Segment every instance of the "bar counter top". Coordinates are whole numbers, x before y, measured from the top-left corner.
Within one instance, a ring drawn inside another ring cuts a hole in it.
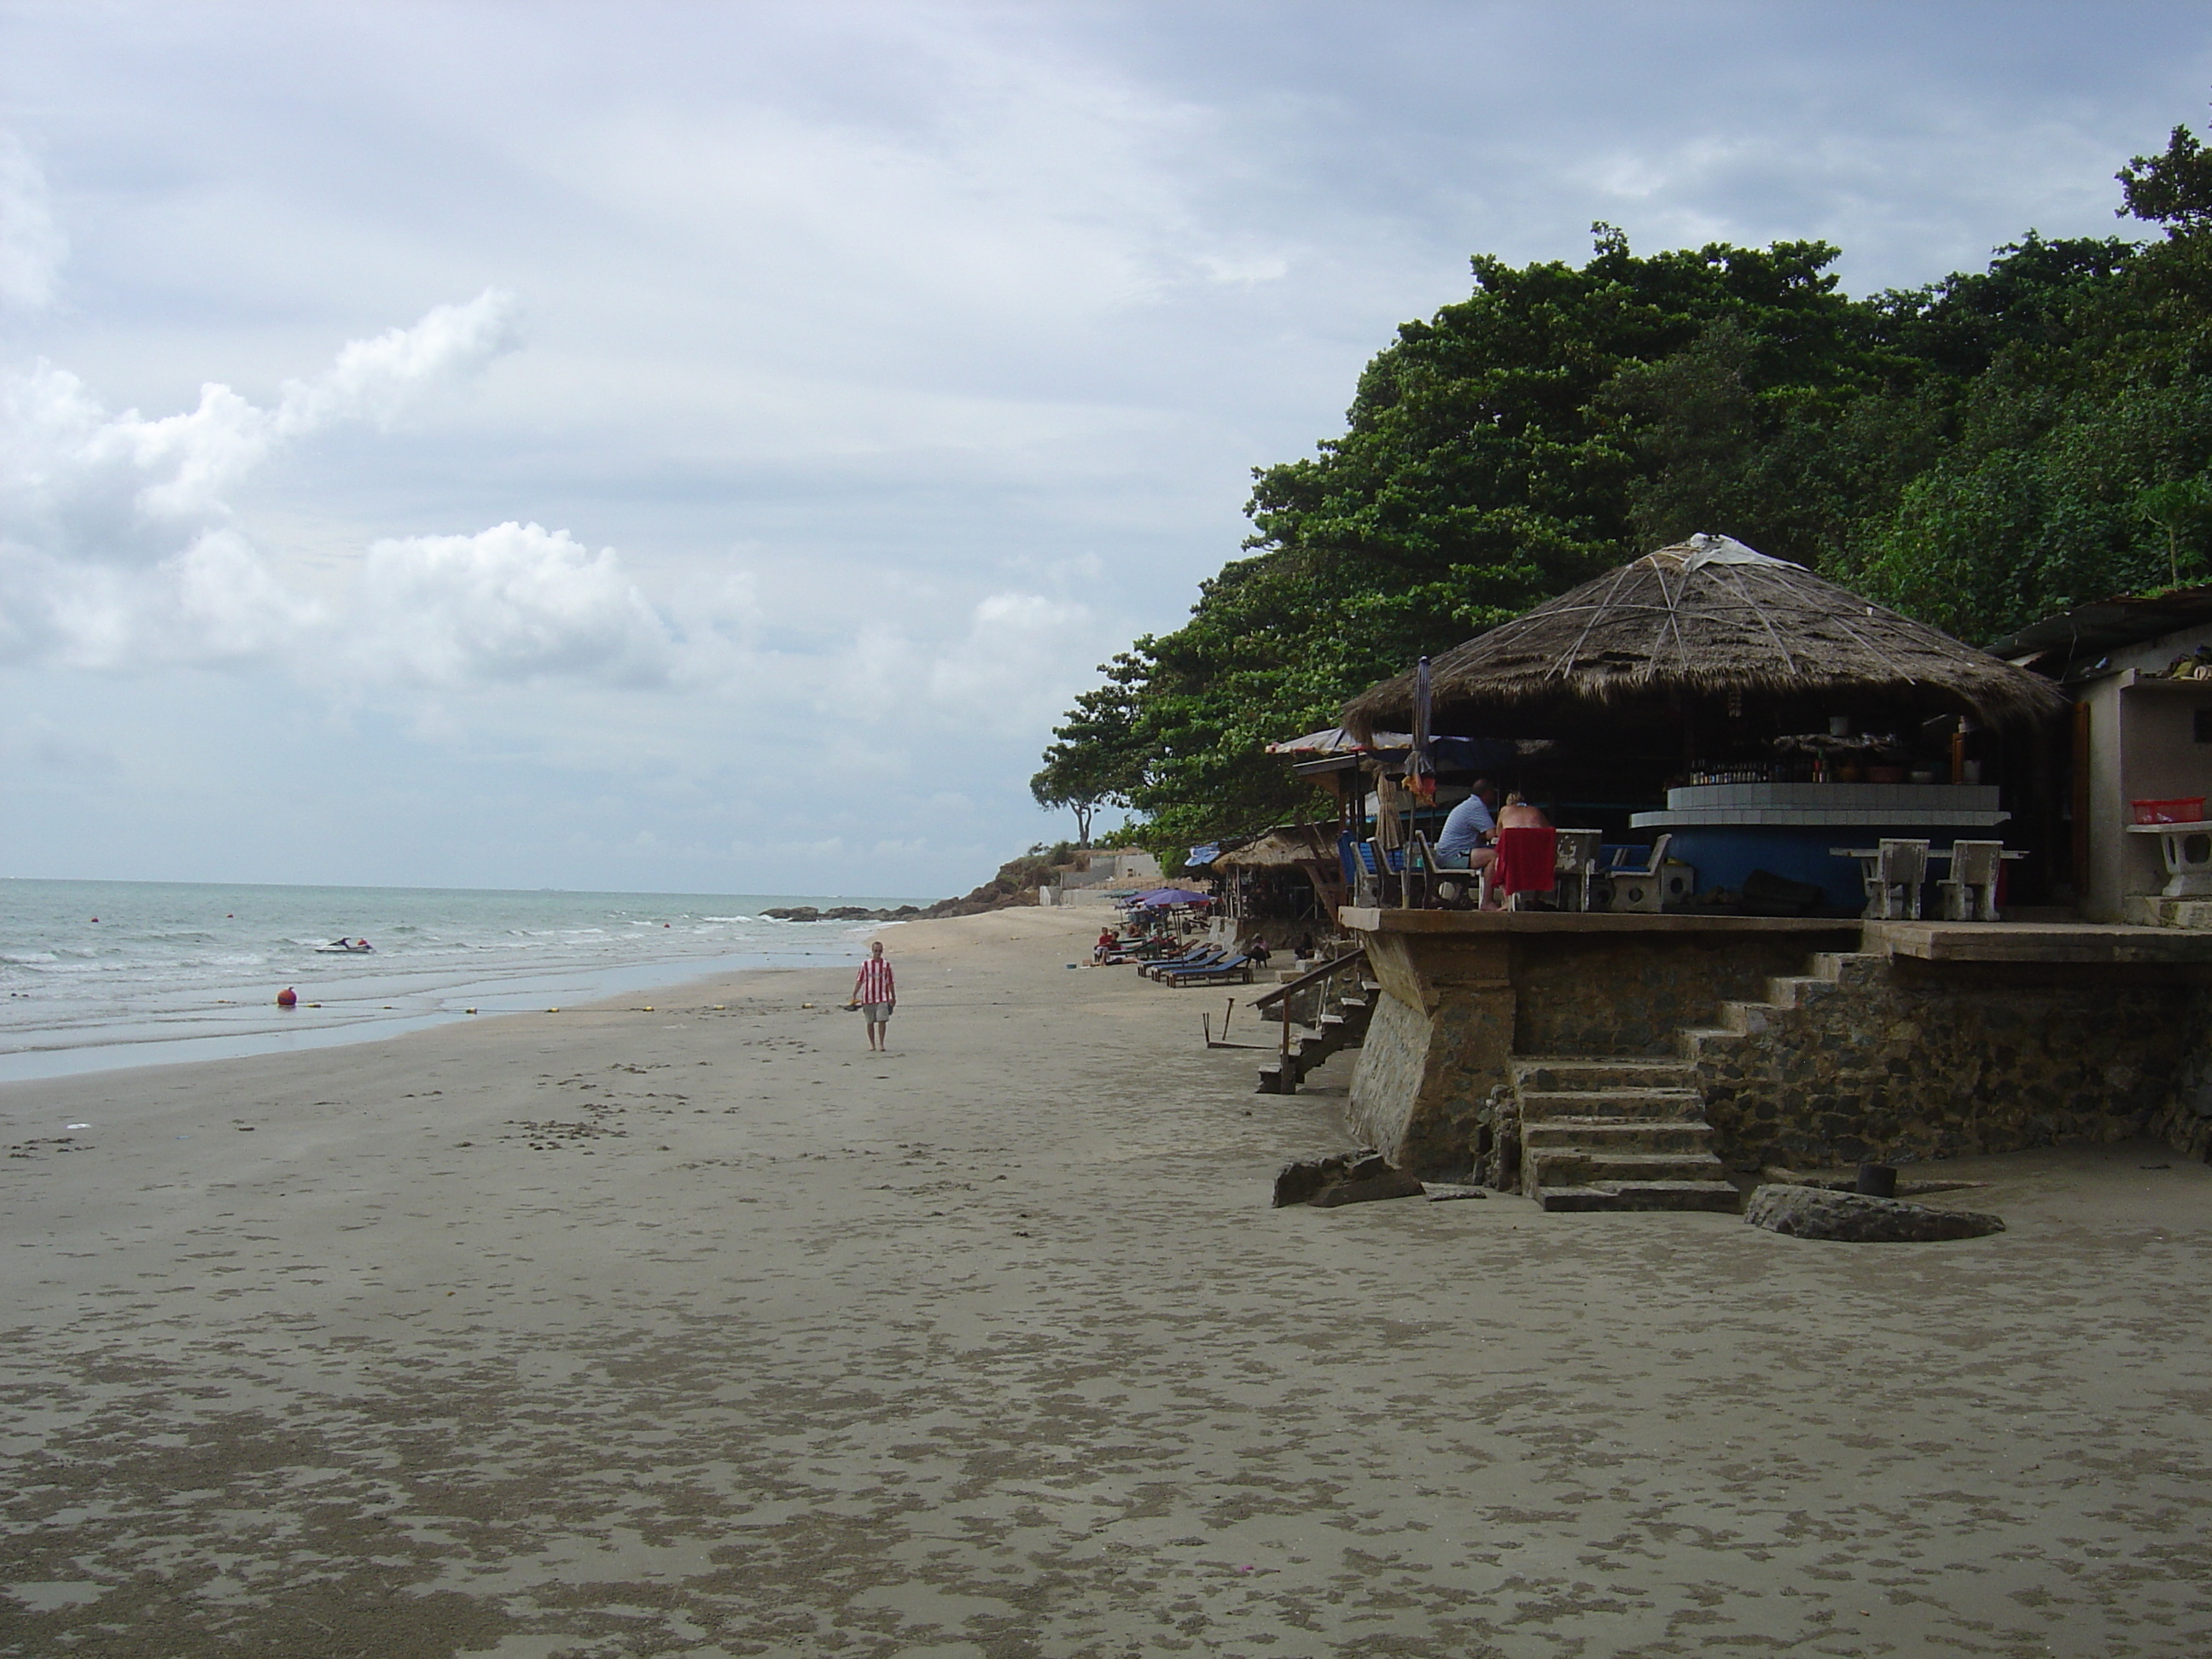
[[[1629,821],[1635,829],[1741,827],[1986,829],[2008,821],[2009,814],[2000,809],[1998,788],[1987,785],[1778,782],[1695,785],[1669,789],[1665,808],[1636,812]]]

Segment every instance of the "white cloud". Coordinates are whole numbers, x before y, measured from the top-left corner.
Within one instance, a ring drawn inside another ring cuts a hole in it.
[[[1049,724],[1112,640],[1110,630],[1085,604],[1030,592],[1002,591],[985,595],[963,610],[923,604],[886,587],[863,600],[868,619],[811,655],[777,659],[782,683],[774,694],[823,720],[842,745],[841,763],[890,770],[910,764],[915,750],[945,741],[1025,739]]]
[[[666,681],[676,651],[669,629],[637,587],[623,574],[611,548],[592,554],[567,533],[510,521],[471,536],[422,537],[380,541],[371,547],[343,623],[344,648],[356,672],[369,679],[441,687],[557,677],[648,686]]]
[[[469,302],[436,306],[410,328],[393,327],[374,339],[349,342],[329,370],[312,382],[288,381],[276,418],[276,427],[286,434],[307,431],[337,420],[364,419],[386,427],[424,393],[481,369],[495,357],[522,344],[519,307],[513,294],[490,288]]]
[[[84,669],[135,669],[158,663],[217,663],[281,655],[322,619],[321,608],[289,592],[233,522],[227,495],[287,441],[349,418],[388,422],[410,403],[514,343],[513,297],[492,289],[466,305],[437,307],[412,327],[347,345],[329,370],[311,381],[289,381],[274,409],[257,406],[222,383],[206,383],[191,410],[157,418],[106,410],[77,377],[47,362],[0,372],[0,661],[51,660]]]
[[[11,135],[0,134],[0,304],[35,308],[52,300],[57,273],[66,252],[66,242],[49,211],[45,176],[23,145]]]
[[[513,296],[489,289],[465,306],[438,306],[412,327],[346,345],[331,368],[310,382],[290,381],[273,410],[254,405],[223,383],[205,383],[192,410],[149,420],[134,409],[111,414],[74,374],[42,362],[28,368],[0,371],[0,547],[26,548],[64,560],[143,562],[172,556],[229,517],[227,493],[264,463],[279,443],[349,418],[387,422],[409,404],[516,343]]]
[[[953,641],[931,666],[927,683],[930,700],[944,710],[1010,736],[1030,730],[1056,713],[1066,695],[1065,679],[1071,662],[1088,669],[1091,652],[1077,650],[1085,640],[1091,614],[1084,605],[1033,593],[1000,592],[987,596],[974,606],[966,638]]]

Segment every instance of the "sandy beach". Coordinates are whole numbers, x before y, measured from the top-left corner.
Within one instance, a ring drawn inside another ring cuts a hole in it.
[[[1809,1244],[1701,1214],[1542,1215],[1518,1198],[1269,1210],[1269,1180],[1285,1158],[1340,1147],[1346,1055],[1297,1097],[1254,1095],[1251,1054],[1202,1047],[1199,1018],[1229,994],[1165,991],[1122,970],[1079,970],[1096,915],[1030,909],[890,930],[902,995],[888,1055],[867,1054],[842,969],[762,972],[589,1009],[506,1018],[322,1052],[0,1086],[9,1276],[6,1553],[0,1655],[609,1658],[623,1656],[1498,1655],[1520,1659],[1707,1654],[2190,1656],[2211,1651],[2212,1171],[2142,1144],[1945,1165],[1990,1187],[1938,1200],[2004,1215],[2001,1236],[1923,1247]]]

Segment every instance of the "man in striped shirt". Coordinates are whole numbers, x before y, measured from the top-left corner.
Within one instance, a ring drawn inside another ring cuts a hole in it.
[[[869,957],[859,967],[852,1001],[863,1010],[871,1052],[883,1051],[886,1048],[887,1025],[896,1003],[893,969],[884,957],[881,940],[872,941]]]

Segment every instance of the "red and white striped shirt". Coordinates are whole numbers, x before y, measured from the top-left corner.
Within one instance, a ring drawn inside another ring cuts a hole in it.
[[[856,980],[853,1000],[862,1005],[886,1004],[896,1000],[894,975],[890,963],[885,958],[872,957],[861,963]]]

